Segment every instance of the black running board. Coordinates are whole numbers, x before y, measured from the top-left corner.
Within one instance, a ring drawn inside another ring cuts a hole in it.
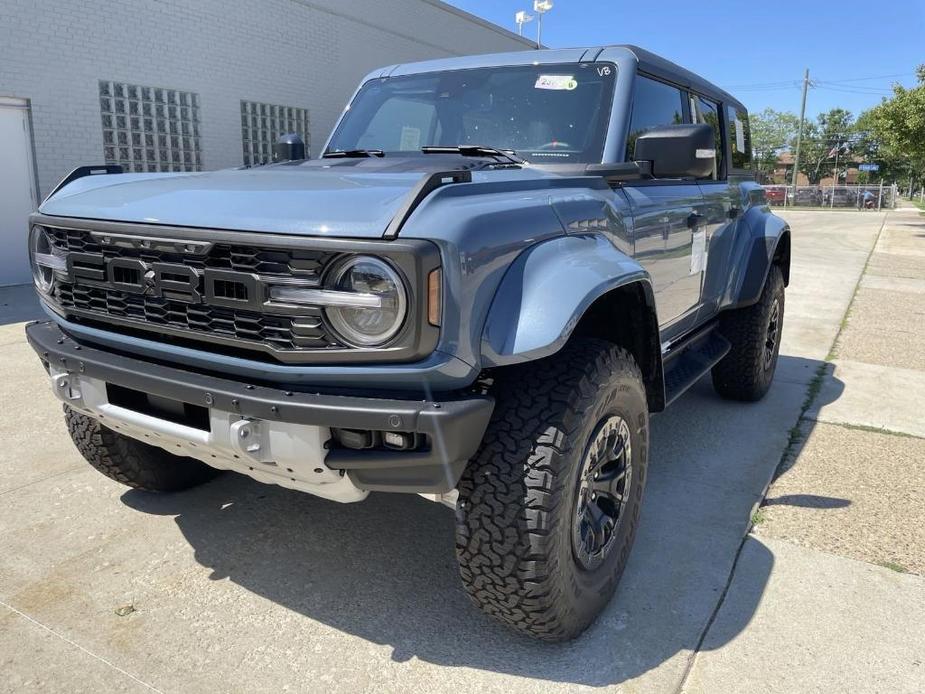
[[[664,358],[666,406],[676,400],[719,362],[729,351],[732,345],[712,327],[697,334],[683,344],[672,349]]]

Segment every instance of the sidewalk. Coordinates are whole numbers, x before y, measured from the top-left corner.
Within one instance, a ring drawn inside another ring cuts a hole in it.
[[[778,692],[925,692],[925,354],[925,217],[908,207],[888,214],[830,355],[832,362],[812,389],[816,395],[792,435],[792,442],[739,556],[730,586],[684,687],[687,692],[757,691]],[[732,639],[726,634],[744,605],[759,604],[749,625]],[[766,585],[756,584],[754,575],[769,575]]]

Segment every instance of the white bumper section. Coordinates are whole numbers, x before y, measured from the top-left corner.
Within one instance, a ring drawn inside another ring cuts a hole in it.
[[[330,429],[316,426],[254,419],[213,408],[209,408],[209,427],[208,431],[135,411],[109,402],[105,382],[76,374],[69,374],[51,365],[52,390],[58,398],[72,408],[99,421],[117,432],[177,455],[194,458],[216,468],[236,471],[260,481],[309,493],[338,502],[352,502],[364,500],[369,492],[358,488],[340,471],[330,469],[325,465],[326,443],[331,437]],[[446,502],[441,495],[425,495],[436,501]]]

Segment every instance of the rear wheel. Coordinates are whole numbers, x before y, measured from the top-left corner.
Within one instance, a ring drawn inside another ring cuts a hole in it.
[[[495,382],[496,407],[480,451],[468,465],[458,487],[457,522],[457,556],[464,587],[475,605],[506,625],[534,637],[552,641],[570,639],[585,630],[611,598],[625,566],[636,533],[648,459],[648,409],[642,376],[631,354],[602,340],[576,340],[551,358],[503,371]]]
[[[725,398],[743,401],[758,401],[766,394],[772,382],[778,359],[785,304],[783,275],[779,266],[773,265],[770,269],[759,301],[751,306],[726,312],[720,316],[719,332],[730,341],[732,346],[729,352],[712,370],[712,378],[715,390]]]
[[[113,431],[92,418],[65,407],[65,416],[69,432],[76,447],[87,461],[97,470],[108,477],[130,487],[153,492],[168,492],[182,490],[204,483],[221,472],[193,458],[175,456],[162,449],[148,445]]]

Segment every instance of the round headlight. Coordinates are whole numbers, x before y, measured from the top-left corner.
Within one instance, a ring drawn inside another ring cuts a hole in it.
[[[42,258],[52,257],[52,243],[46,231],[42,227],[32,226],[29,237],[29,252],[31,267],[35,285],[43,294],[50,294],[54,284],[54,269],[45,265],[40,265],[37,261]]]
[[[341,338],[349,344],[360,347],[382,346],[399,332],[406,316],[407,306],[406,290],[398,273],[384,261],[370,256],[357,256],[349,259],[335,269],[328,281],[328,288],[335,291],[358,294],[356,305],[327,306],[325,310],[328,319]]]

